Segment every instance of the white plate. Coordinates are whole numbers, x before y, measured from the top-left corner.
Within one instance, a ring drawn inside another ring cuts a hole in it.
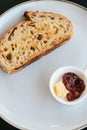
[[[27,67],[21,71],[12,75],[10,75],[4,72],[0,69],[0,114],[2,118],[10,123],[16,127],[21,128],[25,128],[31,130],[69,130],[74,129],[83,125],[87,123],[87,99],[82,102],[74,107],[70,106],[65,106],[58,103],[53,99],[50,93],[48,84],[49,82],[50,77],[53,72],[53,71],[62,66],[67,65],[73,65],[82,68],[87,65],[87,11],[84,9],[78,6],[71,3],[66,2],[54,1],[39,1],[35,2],[26,2],[15,7],[11,9],[5,13],[0,17],[0,36],[10,27],[14,24],[22,19],[23,19],[23,14],[26,10],[41,11],[50,11],[60,13],[66,15],[73,23],[75,27],[75,32],[74,37],[63,46],[57,49],[51,53],[32,64]]]

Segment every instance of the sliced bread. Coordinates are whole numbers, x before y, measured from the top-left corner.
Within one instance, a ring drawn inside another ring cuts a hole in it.
[[[69,39],[73,36],[73,31],[74,29],[72,24],[70,20],[66,17],[60,14],[58,14],[50,12],[35,12],[29,11],[31,12],[25,12],[24,15],[26,19],[26,20],[20,22],[9,29],[0,40],[0,66],[1,66],[3,70],[7,71],[9,73],[13,73],[23,68],[27,65],[35,61],[41,57],[45,55],[53,50],[58,47],[62,45]]]

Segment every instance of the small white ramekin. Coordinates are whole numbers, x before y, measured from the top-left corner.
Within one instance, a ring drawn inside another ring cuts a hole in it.
[[[52,75],[49,82],[49,88],[52,95],[55,100],[63,104],[69,105],[73,105],[79,103],[84,100],[87,96],[87,75],[85,71],[77,67],[71,66],[63,66],[65,67],[58,68]],[[69,101],[63,98],[61,98],[55,95],[54,90],[53,88],[55,83],[56,83],[60,80],[61,80],[62,77],[64,73],[68,73],[66,72],[72,72],[76,74],[78,76],[84,81],[85,85],[85,89],[80,97],[76,99],[73,101]]]

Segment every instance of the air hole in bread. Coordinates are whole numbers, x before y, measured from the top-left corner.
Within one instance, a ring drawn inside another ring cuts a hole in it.
[[[65,27],[61,24],[60,23],[59,27],[63,28]]]
[[[63,38],[61,37],[59,37],[59,40]]]
[[[53,26],[53,27],[55,30],[54,34],[58,33],[58,29],[59,30],[56,26]]]
[[[23,25],[22,23],[21,27],[25,26]]]
[[[30,47],[31,50],[34,51],[35,51],[35,48],[34,47]]]
[[[8,49],[9,48],[4,48],[4,51],[7,51]]]
[[[11,46],[14,46],[12,43]]]
[[[23,64],[23,62],[20,62],[20,64]]]
[[[5,57],[2,53],[2,57],[5,58]]]
[[[47,40],[44,40],[45,45],[47,42]]]
[[[32,30],[29,32],[33,35],[34,34]]]
[[[27,41],[28,44],[31,42]]]
[[[44,15],[40,15],[40,18],[44,18],[45,16]]]
[[[17,48],[17,44],[15,44],[16,49]]]
[[[64,34],[65,33],[68,31],[64,30]]]
[[[17,59],[19,59],[18,55],[16,58]]]
[[[37,40],[41,40],[43,37],[40,33],[39,35],[38,33]]]
[[[66,30],[69,30],[70,25],[68,23],[66,26]]]
[[[14,47],[12,47],[12,51],[14,51]]]
[[[12,54],[10,53],[8,53],[6,57],[9,61],[10,60],[12,59]]]
[[[24,50],[22,54],[23,54],[24,56],[25,52]]]
[[[60,17],[59,20],[62,20],[64,18]]]
[[[32,23],[30,24],[29,25],[29,26],[34,27],[36,26]]]
[[[54,17],[50,17],[51,21],[52,20],[56,19]]]

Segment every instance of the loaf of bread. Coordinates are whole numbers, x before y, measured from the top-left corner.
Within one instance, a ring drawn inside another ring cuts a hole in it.
[[[15,25],[8,30],[1,39],[0,42],[0,66],[1,66],[3,70],[7,71],[9,73],[13,73],[23,68],[27,65],[35,61],[41,57],[45,55],[53,50],[58,47],[62,45],[69,39],[73,36],[73,26],[70,20],[66,17],[60,14],[58,14],[50,12],[37,12],[39,11],[34,12],[30,11],[31,12],[25,12],[24,15],[26,20],[24,20]]]

